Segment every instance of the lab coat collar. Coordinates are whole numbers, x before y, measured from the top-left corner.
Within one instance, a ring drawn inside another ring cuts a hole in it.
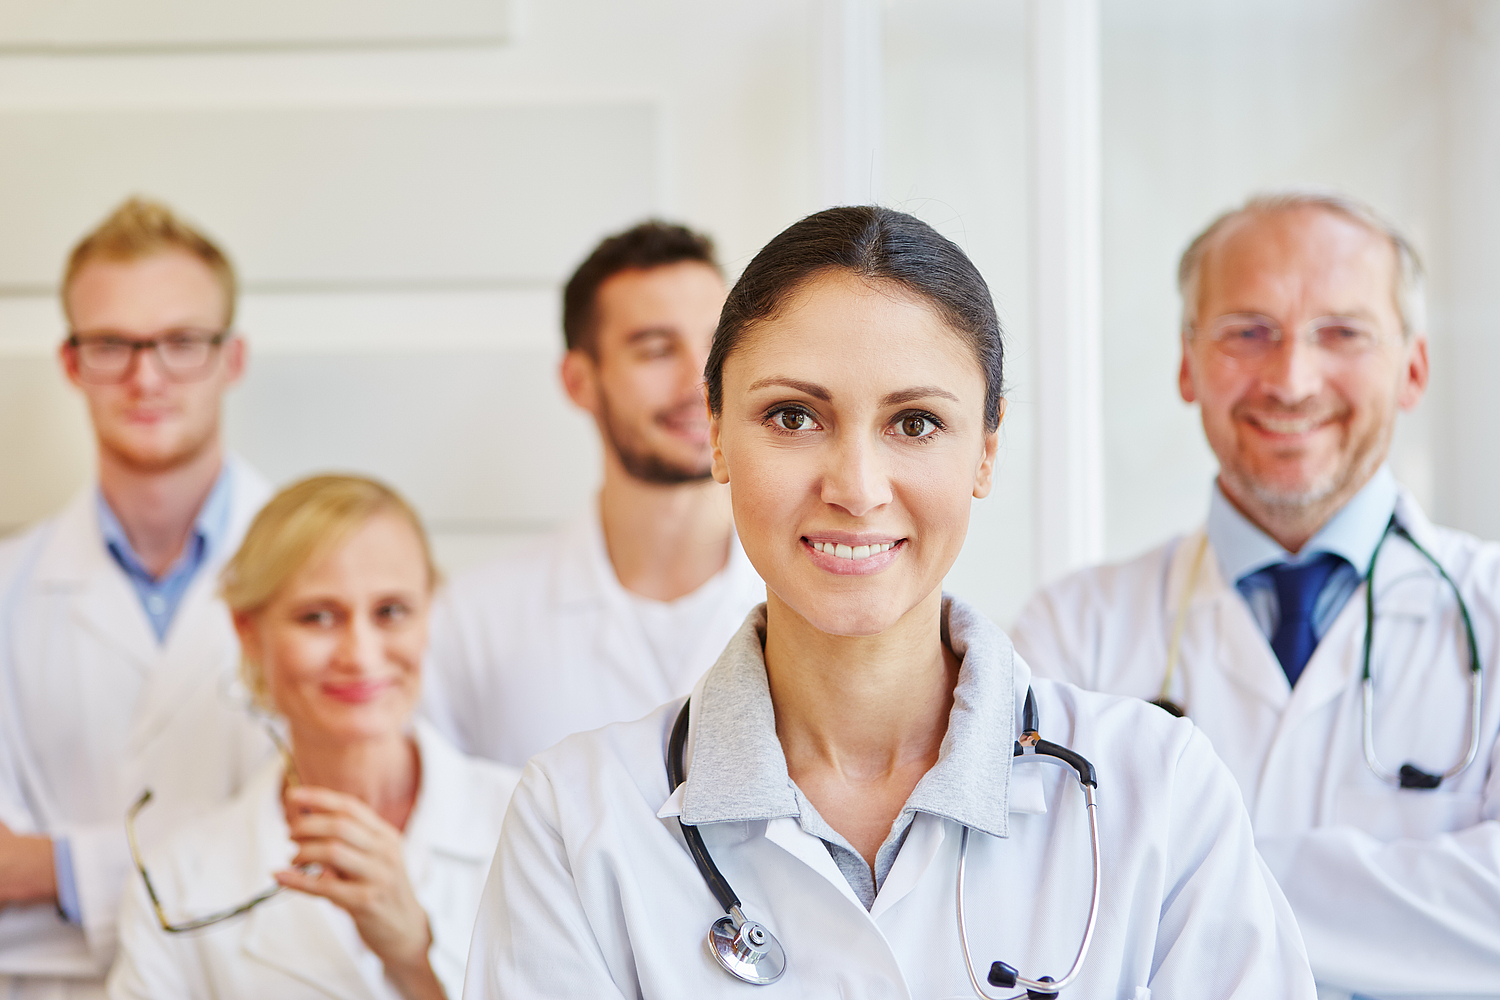
[[[108,553],[97,513],[98,484],[91,481],[61,512],[39,558],[34,578],[42,589],[72,591],[75,596],[73,606],[85,626],[122,653],[140,669],[148,670],[167,654],[199,643],[203,629],[218,627],[218,622],[206,622],[201,605],[214,600],[218,569],[238,545],[249,523],[269,494],[268,484],[242,460],[230,455],[226,459],[232,486],[228,528],[219,551],[211,552],[187,590],[164,644],[158,641],[143,608],[122,569]]]
[[[1382,464],[1368,482],[1315,533],[1296,555],[1291,554],[1238,510],[1227,498],[1216,480],[1212,492],[1206,531],[1212,542],[1222,575],[1235,585],[1246,576],[1272,565],[1302,562],[1318,553],[1331,553],[1342,557],[1363,575],[1397,504],[1400,490],[1388,466]]]
[[[488,817],[493,803],[474,794],[474,789],[464,783],[466,761],[462,754],[422,717],[414,719],[413,730],[421,762],[421,783],[413,811],[404,832],[404,839],[411,849],[430,850],[467,861],[486,862],[493,856],[495,848],[493,836],[484,832],[492,826]]]
[[[754,609],[717,662],[694,691],[689,723],[690,768],[685,784],[670,797],[658,815],[679,814],[686,825],[796,817],[800,812],[776,729],[764,663],[765,606]],[[948,819],[998,838],[1008,835],[1013,750],[1018,712],[1030,681],[1030,670],[1015,653],[1005,633],[970,606],[945,594],[942,613],[943,639],[962,661],[948,727],[935,766],[919,781],[904,808]],[[1014,805],[1027,811],[1042,811],[1041,794],[1028,787]],[[713,733],[713,740],[699,740],[701,733]]]

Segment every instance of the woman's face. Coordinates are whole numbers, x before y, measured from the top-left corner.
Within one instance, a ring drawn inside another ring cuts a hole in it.
[[[722,413],[710,423],[714,478],[729,483],[740,542],[774,596],[826,634],[871,635],[884,631],[939,588],[966,536],[971,501],[990,491],[998,434],[984,427],[985,377],[971,348],[926,302],[890,283],[871,283],[844,271],[815,278],[789,300],[779,315],[750,329],[723,368]]]
[[[397,515],[377,513],[333,551],[300,569],[272,600],[257,612],[235,617],[245,655],[260,665],[273,706],[287,719],[295,738],[346,741],[376,738],[402,733],[419,696],[421,663],[427,636],[430,584],[422,547],[413,527]]]

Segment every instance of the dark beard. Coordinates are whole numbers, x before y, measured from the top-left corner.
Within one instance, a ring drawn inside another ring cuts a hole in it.
[[[671,462],[646,448],[637,448],[617,427],[606,399],[600,397],[601,422],[607,446],[613,449],[626,473],[638,481],[655,485],[679,485],[704,482],[711,477],[711,466],[706,462],[699,466],[685,466]]]

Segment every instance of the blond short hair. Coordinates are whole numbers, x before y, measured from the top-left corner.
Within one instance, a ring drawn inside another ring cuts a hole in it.
[[[225,328],[233,325],[238,286],[234,269],[227,256],[212,240],[180,217],[166,204],[136,196],[127,199],[74,247],[67,261],[61,288],[62,303],[66,314],[69,290],[83,268],[94,261],[131,262],[169,251],[183,252],[200,261],[210,270],[222,290],[225,301]]]
[[[430,586],[435,587],[439,579],[427,535],[415,510],[393,489],[373,479],[351,475],[321,475],[302,480],[278,492],[255,516],[239,548],[220,573],[220,594],[233,615],[253,614],[266,607],[300,570],[332,551],[376,515],[393,514],[411,526],[420,543]],[[241,679],[258,706],[271,710],[262,666],[241,657]]]
[[[1197,320],[1202,265],[1216,238],[1230,223],[1250,215],[1309,208],[1319,209],[1345,218],[1388,240],[1397,258],[1393,299],[1406,337],[1426,330],[1425,270],[1415,246],[1398,228],[1365,202],[1339,192],[1313,189],[1290,189],[1253,195],[1241,206],[1221,214],[1194,238],[1182,255],[1178,270],[1178,285],[1182,303],[1182,332],[1186,336]]]

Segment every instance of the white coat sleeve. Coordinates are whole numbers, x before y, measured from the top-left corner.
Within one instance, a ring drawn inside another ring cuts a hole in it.
[[[161,929],[145,892],[143,883],[136,876],[125,893],[118,918],[119,950],[107,982],[107,994],[110,1000],[184,1000],[207,992],[206,988],[192,989],[189,980],[203,978],[187,967],[193,960],[190,949],[191,937],[174,940]]]
[[[1168,833],[1168,860],[1151,982],[1151,1000],[1223,998],[1314,998],[1317,990],[1292,908],[1256,851],[1250,821],[1232,774],[1213,752],[1206,736],[1194,727],[1174,770]],[[1137,821],[1152,822],[1147,815]]]
[[[1500,990],[1500,746],[1491,755],[1481,822],[1465,829],[1428,838],[1384,841],[1351,826],[1329,826],[1294,835],[1263,837],[1257,842],[1263,857],[1284,888],[1302,927],[1319,981],[1358,993],[1494,997]]]
[[[122,821],[109,823],[68,825],[56,833],[68,839],[73,862],[74,880],[78,898],[82,927],[91,953],[106,967],[114,958],[117,934],[117,922],[123,890],[131,879],[134,869]]]
[[[585,907],[562,834],[557,797],[549,778],[533,764],[526,767],[506,814],[496,856],[489,873],[471,943],[463,996],[467,1000],[531,1000],[535,998],[623,998],[626,994],[615,981],[595,927]],[[613,950],[628,963],[628,942],[619,941]],[[632,986],[627,992],[633,997],[638,991]]]

